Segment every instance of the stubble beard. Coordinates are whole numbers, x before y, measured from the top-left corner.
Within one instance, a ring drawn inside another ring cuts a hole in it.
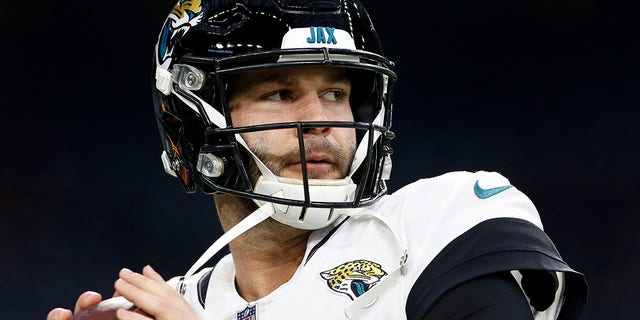
[[[342,147],[333,140],[325,137],[315,136],[304,139],[304,148],[306,156],[313,153],[323,153],[332,155],[332,162],[329,170],[307,170],[308,179],[341,179],[346,177],[350,170],[355,154],[355,149],[356,143],[354,134],[348,137],[347,147]],[[254,153],[275,176],[282,176],[283,172],[293,164],[298,163],[299,174],[295,177],[286,177],[302,179],[302,173],[300,151],[300,146],[296,144],[281,154],[275,154],[270,147],[274,144],[268,141],[263,135],[255,134],[251,137],[243,137],[251,147],[251,149]],[[258,179],[262,174],[258,168],[254,159],[250,157],[248,172],[251,181],[255,184]]]

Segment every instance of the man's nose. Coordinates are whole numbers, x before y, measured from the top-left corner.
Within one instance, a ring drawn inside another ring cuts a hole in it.
[[[326,108],[316,93],[312,93],[305,95],[305,97],[299,101],[299,105],[296,109],[297,119],[300,122],[329,121]],[[303,129],[303,135],[322,135],[326,136],[330,133],[331,129],[330,127],[308,127]]]

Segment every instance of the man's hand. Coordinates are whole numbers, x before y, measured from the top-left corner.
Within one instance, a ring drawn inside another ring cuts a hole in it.
[[[166,283],[162,276],[149,266],[145,266],[141,275],[128,269],[122,269],[119,274],[120,278],[115,283],[115,289],[119,294],[135,304],[139,308],[151,316],[151,318],[141,314],[123,309],[119,309],[117,313],[118,319],[125,320],[141,320],[146,319],[169,320],[197,320],[198,316],[185,299],[176,290]]]
[[[74,312],[78,312],[85,309],[88,309],[98,304],[102,299],[101,295],[98,293],[90,291],[87,291],[80,295],[75,305]],[[71,318],[72,314],[71,310],[66,309],[62,308],[55,308],[48,313],[47,320],[67,320]]]
[[[147,319],[168,320],[197,320],[198,316],[184,298],[173,288],[165,282],[161,275],[149,266],[145,266],[142,274],[135,273],[128,269],[122,269],[119,274],[119,278],[115,283],[116,292],[113,296],[122,296],[133,303],[142,311],[146,312],[146,315],[138,312],[124,309],[119,309],[116,314],[119,320],[143,320]],[[74,313],[94,307],[102,301],[101,294],[88,290],[79,296],[74,309]],[[55,308],[48,313],[47,320],[69,320],[72,316],[71,310],[60,308]]]

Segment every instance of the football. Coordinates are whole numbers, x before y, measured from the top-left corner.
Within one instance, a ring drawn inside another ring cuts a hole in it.
[[[97,305],[92,308],[86,309],[76,313],[72,316],[71,320],[117,320],[116,311],[120,308],[131,310],[135,310],[139,313],[147,315],[142,310],[138,310],[134,304],[123,297],[115,297],[101,301],[98,305]]]

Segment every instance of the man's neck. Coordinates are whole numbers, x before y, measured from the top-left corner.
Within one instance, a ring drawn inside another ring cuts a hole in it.
[[[295,273],[301,263],[306,251],[307,243],[310,231],[297,229],[280,223],[272,219],[267,219],[244,233],[229,244],[236,271],[236,286],[239,294],[247,301],[254,301],[267,295],[289,280]],[[221,224],[225,232],[250,214],[250,207],[240,198],[228,195],[216,195],[215,199],[217,210]]]

